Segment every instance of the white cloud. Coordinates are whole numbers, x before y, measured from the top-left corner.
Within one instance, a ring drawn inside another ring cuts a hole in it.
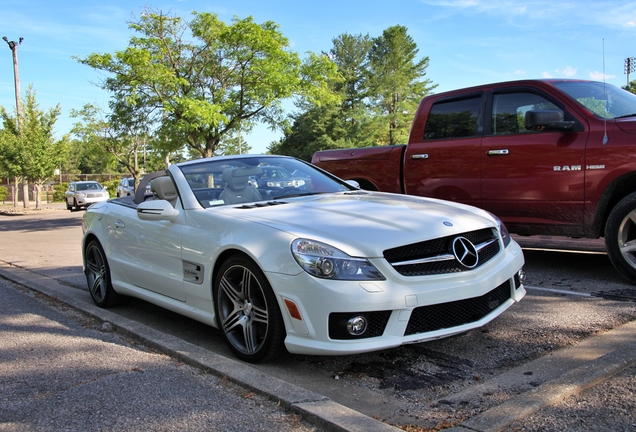
[[[519,76],[527,74],[525,73],[527,72],[522,69],[517,69],[517,70],[511,73],[508,73],[508,75],[512,75]]]
[[[589,73],[589,77],[595,80],[612,79],[617,77],[614,75],[604,74],[603,72],[595,71],[594,71]]]
[[[542,75],[543,78],[553,78],[552,74],[551,74],[548,72],[543,72]]]
[[[563,75],[567,77],[571,77],[575,76],[577,72],[577,68],[574,68],[570,66],[567,66],[565,69],[561,70],[555,70],[556,73],[560,75]]]
[[[626,27],[636,27],[636,22],[632,21],[628,22],[627,22],[623,25]]]

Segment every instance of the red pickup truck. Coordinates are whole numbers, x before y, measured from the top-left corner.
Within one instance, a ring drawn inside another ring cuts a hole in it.
[[[408,144],[378,147],[320,151],[314,154],[312,163],[346,180],[355,180],[364,189],[425,196],[471,204],[489,211],[501,218],[510,231],[522,235],[553,235],[594,238],[604,237],[609,257],[618,271],[636,284],[636,95],[608,84],[590,81],[546,79],[497,83],[431,95],[422,100],[412,123]]]

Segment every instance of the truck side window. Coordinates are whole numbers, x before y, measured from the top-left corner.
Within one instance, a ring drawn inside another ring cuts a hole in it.
[[[563,115],[563,111],[557,106],[545,98],[534,93],[526,92],[519,92],[515,93],[494,94],[491,125],[493,135],[528,133],[538,133],[538,132],[525,129],[524,124],[525,112],[532,110],[559,110]]]
[[[478,131],[478,118],[481,101],[481,96],[457,100],[443,101],[433,104],[427,119],[424,132],[424,140],[470,137],[476,136]]]

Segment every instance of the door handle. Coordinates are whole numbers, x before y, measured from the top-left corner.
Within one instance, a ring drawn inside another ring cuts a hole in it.
[[[411,159],[428,159],[428,154],[415,154],[411,156]]]
[[[496,150],[489,150],[487,154],[490,155],[507,155],[509,154],[509,150],[507,149],[500,149]]]
[[[114,225],[116,229],[121,229],[125,228],[125,225],[123,221],[119,220],[115,222]]]

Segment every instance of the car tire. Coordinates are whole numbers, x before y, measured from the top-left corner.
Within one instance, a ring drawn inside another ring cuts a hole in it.
[[[76,199],[73,199],[73,203],[71,212],[72,211],[76,211],[80,209],[80,208],[77,204],[77,203]]]
[[[269,361],[284,353],[285,328],[280,309],[273,291],[264,274],[254,262],[242,255],[235,255],[222,264],[215,279],[214,288],[215,311],[218,325],[227,344],[236,357],[247,362],[255,363]]]
[[[605,243],[610,260],[618,272],[632,283],[636,284],[636,193],[632,193],[621,200],[611,211],[606,224],[605,231]]]
[[[70,205],[69,204],[67,199],[65,199],[66,209],[67,210],[73,211],[73,207]]]
[[[103,308],[110,307],[121,303],[122,297],[113,289],[111,281],[109,265],[102,247],[97,240],[91,240],[86,248],[84,255],[84,260],[85,274],[90,294],[96,305]]]

